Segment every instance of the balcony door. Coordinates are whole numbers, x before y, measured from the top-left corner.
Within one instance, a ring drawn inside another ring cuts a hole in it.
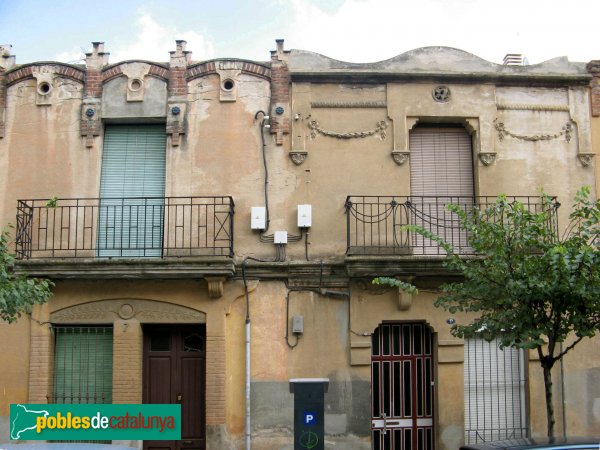
[[[166,149],[166,135],[164,125],[106,125],[105,131],[100,184],[100,199],[97,238],[97,257],[158,257],[162,255],[163,240]]]
[[[463,127],[420,126],[410,132],[410,173],[411,191],[410,210],[411,222],[424,228],[452,243],[456,249],[469,254],[466,234],[460,229],[457,216],[447,211],[446,207],[449,203],[458,204],[466,210],[474,204],[474,187],[473,164],[471,137]],[[414,254],[446,254],[434,242],[419,235],[413,235],[411,244]]]

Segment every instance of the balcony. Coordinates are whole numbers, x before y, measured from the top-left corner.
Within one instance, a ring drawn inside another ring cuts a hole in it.
[[[347,246],[346,255],[351,256],[385,255],[394,256],[446,256],[445,251],[436,242],[426,238],[419,234],[403,229],[408,224],[419,225],[453,245],[455,253],[459,255],[474,255],[474,250],[469,246],[467,233],[460,225],[458,215],[447,210],[447,205],[456,204],[466,211],[476,208],[483,210],[496,203],[496,196],[475,197],[432,196],[428,197],[414,196],[348,196],[346,200],[347,234]],[[539,197],[515,196],[506,198],[509,202],[518,201],[524,204],[529,211],[539,212],[548,207]],[[559,205],[554,197],[550,206],[552,211],[550,227],[557,228],[557,216],[556,211]]]
[[[178,258],[231,258],[233,254],[233,225],[234,203],[230,196],[216,197],[105,198],[89,198],[49,200],[45,199],[19,200],[17,208],[16,254],[18,260],[55,259],[80,259],[106,260],[143,259],[158,260]]]

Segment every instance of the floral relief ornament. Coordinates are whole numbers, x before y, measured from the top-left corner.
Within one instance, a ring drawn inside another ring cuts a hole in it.
[[[501,142],[506,135],[507,135],[520,140],[535,142],[536,141],[543,141],[556,139],[564,135],[567,142],[570,142],[573,129],[572,122],[567,122],[559,133],[551,134],[525,135],[516,134],[508,130],[503,122],[499,122],[497,119],[493,122],[498,133],[498,137]]]
[[[388,124],[384,121],[379,121],[374,129],[365,131],[351,132],[342,133],[325,130],[321,128],[316,120],[309,121],[308,127],[311,129],[311,138],[315,140],[317,134],[342,139],[363,138],[377,134],[384,140],[386,137],[386,131]]]

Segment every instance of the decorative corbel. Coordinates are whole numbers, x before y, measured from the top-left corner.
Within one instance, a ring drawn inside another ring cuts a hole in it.
[[[404,151],[403,152],[399,151],[393,151],[392,150],[391,155],[395,163],[399,165],[403,165],[409,158],[410,152]]]
[[[411,308],[412,304],[412,294],[405,291],[399,288],[398,289],[398,306],[399,310],[403,311],[407,311]]]
[[[177,148],[180,144],[180,136],[186,134],[185,117],[186,119],[186,103],[181,101],[169,101],[168,104],[166,133],[171,136],[171,145]]]
[[[224,286],[225,276],[209,276],[205,277],[206,283],[207,281],[209,298],[216,299],[222,297],[224,290]]]
[[[581,163],[584,167],[586,167],[590,166],[592,162],[595,155],[594,153],[580,153],[577,155]]]
[[[85,144],[86,148],[92,148],[94,143],[94,137],[100,135],[102,130],[101,113],[101,103],[100,99],[93,98],[83,99],[81,114],[81,134],[85,139]]]
[[[398,306],[399,310],[403,311],[407,311],[411,308],[412,304],[413,295],[405,291],[398,287]],[[414,280],[414,276],[406,276],[401,278],[405,282],[410,283]]]
[[[304,151],[293,151],[289,153],[289,155],[292,161],[295,165],[300,165],[304,162],[308,155],[308,152]]]
[[[486,166],[488,166],[495,162],[496,154],[497,156],[496,152],[480,152],[478,155],[480,161]]]

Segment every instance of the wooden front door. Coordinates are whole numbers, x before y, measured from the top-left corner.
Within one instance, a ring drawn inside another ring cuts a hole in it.
[[[431,329],[423,323],[383,323],[375,331],[372,337],[372,355],[371,359],[372,379],[372,450],[434,450],[434,387],[433,340]]]
[[[144,441],[144,450],[204,450],[206,446],[205,421],[205,325],[187,325],[183,326],[163,325],[153,325],[144,327],[144,372],[143,403],[158,404],[181,403],[181,415],[182,440],[178,441]]]

